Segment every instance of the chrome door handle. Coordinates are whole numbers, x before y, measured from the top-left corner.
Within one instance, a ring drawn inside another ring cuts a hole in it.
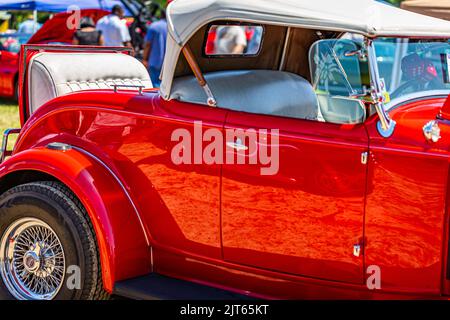
[[[227,142],[226,144],[228,147],[238,151],[247,151],[249,148],[243,144],[242,140],[240,139],[236,139],[236,141],[232,142]]]

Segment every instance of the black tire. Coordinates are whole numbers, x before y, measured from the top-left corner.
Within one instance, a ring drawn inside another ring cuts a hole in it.
[[[102,300],[110,298],[103,286],[100,261],[97,243],[92,224],[84,208],[72,192],[62,184],[57,182],[34,182],[12,188],[0,197],[0,242],[10,226],[19,221],[26,219],[35,219],[47,224],[58,237],[65,259],[65,269],[61,287],[53,299],[60,300]],[[80,271],[80,289],[69,289],[68,281],[72,273],[68,274],[66,269],[70,266],[78,266]],[[1,276],[0,278],[1,285],[0,290],[5,290],[11,293]]]

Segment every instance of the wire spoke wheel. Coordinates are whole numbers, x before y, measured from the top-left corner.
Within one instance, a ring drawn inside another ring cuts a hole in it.
[[[36,218],[24,218],[16,221],[7,228],[1,239],[0,246],[0,273],[5,285],[9,291],[16,299],[25,300],[50,300],[55,298],[63,285],[65,272],[65,256],[62,244],[56,234],[48,224]]]

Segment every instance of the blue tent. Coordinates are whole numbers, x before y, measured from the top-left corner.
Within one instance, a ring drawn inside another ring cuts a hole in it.
[[[126,9],[123,5],[120,0],[79,0],[75,1],[71,0],[1,0],[0,5],[0,11],[15,10],[27,10],[31,11],[54,12],[62,12],[67,11],[68,8],[75,5],[81,9],[98,9],[111,10],[114,5],[119,4]],[[126,15],[131,15],[127,9],[126,11]]]

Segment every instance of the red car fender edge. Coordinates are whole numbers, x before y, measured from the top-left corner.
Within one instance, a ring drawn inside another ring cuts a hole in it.
[[[96,234],[100,255],[104,288],[111,293],[115,282],[146,274],[151,271],[151,252],[148,239],[136,208],[127,194],[126,190],[107,167],[93,157],[79,149],[71,148],[66,151],[52,150],[44,147],[40,147],[18,153],[0,165],[0,186],[8,175],[29,171],[34,171],[47,174],[65,184],[79,199],[85,208],[92,222]]]

